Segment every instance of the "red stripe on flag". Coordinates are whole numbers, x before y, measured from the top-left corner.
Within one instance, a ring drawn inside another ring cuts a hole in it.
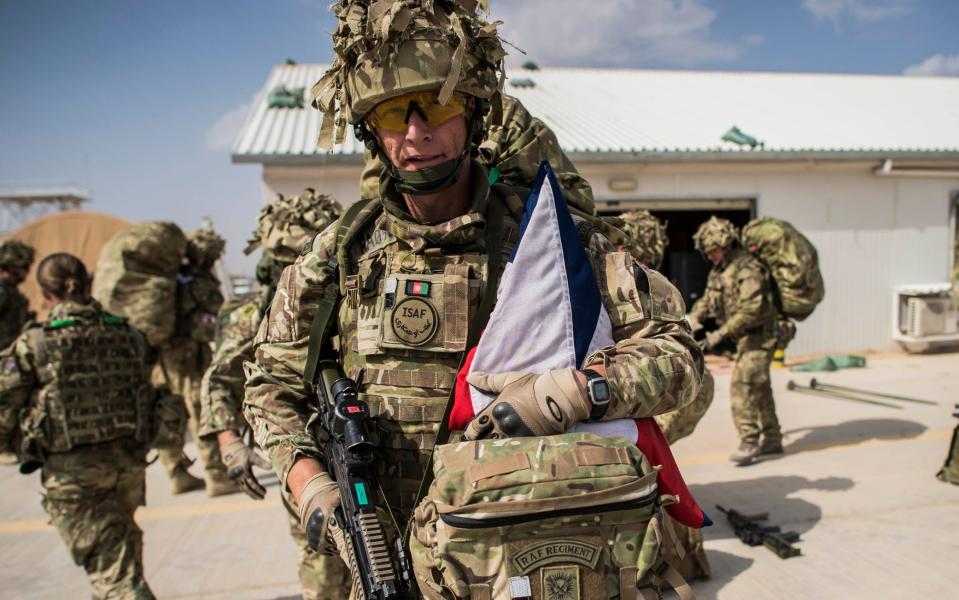
[[[450,416],[449,426],[451,431],[463,430],[475,415],[471,398],[470,390],[466,378],[469,373],[476,351],[477,347],[473,347],[468,353],[461,369],[457,374],[455,386],[454,401]]]
[[[638,431],[638,438],[636,444],[652,465],[662,467],[657,476],[657,482],[660,493],[676,496],[680,501],[666,507],[667,513],[682,524],[692,528],[702,528],[706,522],[705,514],[692,495],[685,482],[669,446],[656,421],[652,418],[635,419]]]

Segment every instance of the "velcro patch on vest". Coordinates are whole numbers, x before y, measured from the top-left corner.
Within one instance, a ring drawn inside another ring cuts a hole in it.
[[[429,281],[409,280],[406,283],[406,296],[410,296],[429,297],[431,285]]]
[[[557,564],[569,565],[570,563],[583,565],[594,571],[601,555],[601,548],[597,545],[573,538],[558,538],[530,544],[526,546],[512,556],[511,561],[516,573],[525,574],[542,567]]]
[[[414,296],[406,298],[399,302],[393,311],[391,323],[394,334],[402,341],[411,346],[418,346],[428,343],[435,335],[438,329],[438,315],[434,306],[424,298]]]

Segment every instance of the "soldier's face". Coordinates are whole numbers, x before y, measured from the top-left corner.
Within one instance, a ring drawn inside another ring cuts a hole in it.
[[[464,114],[454,117],[434,127],[430,126],[417,111],[411,111],[405,132],[400,132],[376,127],[376,135],[385,154],[394,166],[403,170],[416,170],[435,166],[447,161],[455,159],[463,152],[467,139],[467,124]]]
[[[717,265],[722,262],[726,255],[726,250],[722,248],[718,248],[707,252],[707,258],[713,265]]]

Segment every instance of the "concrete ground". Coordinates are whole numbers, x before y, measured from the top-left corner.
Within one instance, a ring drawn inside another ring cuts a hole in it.
[[[699,598],[771,599],[956,597],[959,586],[959,487],[942,483],[933,477],[942,464],[955,420],[950,415],[959,397],[959,354],[940,354],[927,356],[885,356],[871,359],[868,368],[815,375],[774,370],[774,389],[786,439],[786,455],[745,468],[734,467],[725,457],[737,444],[729,413],[729,373],[716,375],[716,400],[694,435],[678,443],[675,451],[693,493],[717,523],[705,532],[707,553],[714,572],[711,579],[693,584]],[[275,479],[267,476],[270,491],[266,500],[258,503],[239,495],[209,500],[201,491],[173,498],[159,464],[148,470],[148,506],[137,513],[145,533],[146,574],[154,590],[160,598],[297,598],[296,549],[287,533],[285,514],[279,503]],[[77,598],[90,596],[84,573],[72,563],[56,532],[47,526],[41,509],[37,476],[21,477],[13,467],[0,467],[0,598]],[[802,556],[783,561],[762,547],[746,547],[735,537],[714,504],[735,508],[745,513],[770,512],[770,522],[801,533]],[[823,381],[939,401],[938,406],[904,404],[897,410],[836,399],[818,398],[785,391],[789,378],[806,383],[812,375]]]

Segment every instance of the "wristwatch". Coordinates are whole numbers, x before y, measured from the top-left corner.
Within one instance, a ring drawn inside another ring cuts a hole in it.
[[[610,388],[607,379],[594,370],[586,368],[582,371],[587,377],[586,385],[588,398],[591,404],[590,420],[597,420],[603,417],[607,411],[611,396]]]

